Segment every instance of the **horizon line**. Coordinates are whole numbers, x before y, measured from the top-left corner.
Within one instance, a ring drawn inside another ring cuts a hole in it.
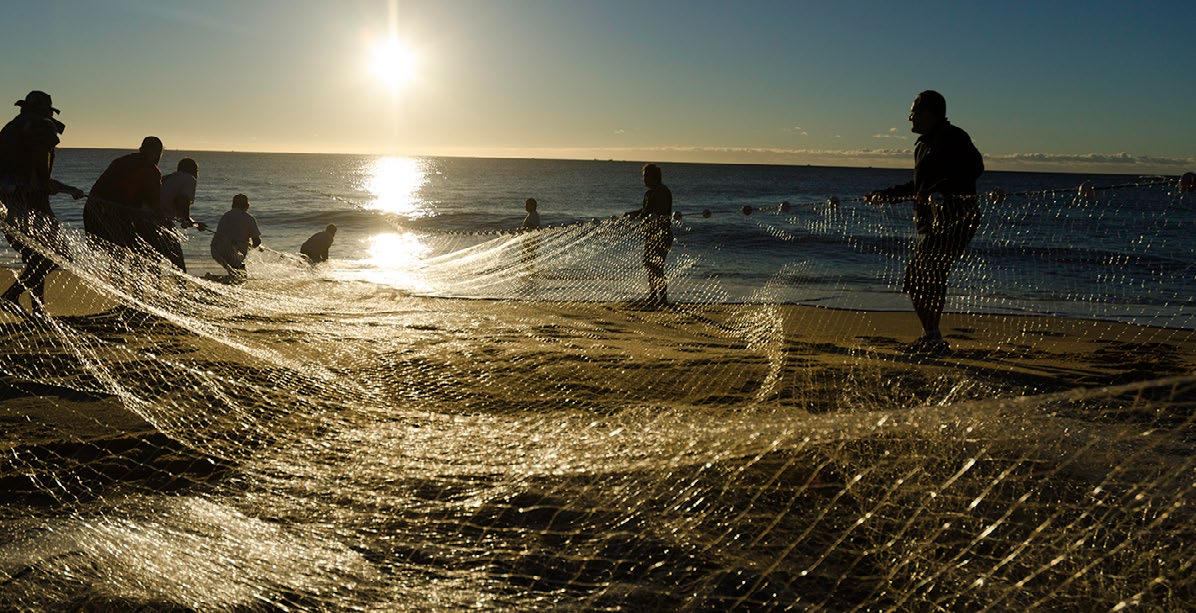
[[[540,148],[444,148],[422,153],[336,150],[326,151],[271,149],[254,150],[229,148],[184,148],[167,148],[176,152],[291,155],[334,155],[390,157],[586,161],[685,164],[744,165],[876,169],[913,169],[913,149],[808,150],[710,147]],[[1122,152],[1115,154],[1086,153],[1081,154],[1021,153],[985,155],[986,172],[1024,172],[1068,174],[1110,174],[1178,176],[1196,170],[1196,157],[1140,156]],[[92,146],[59,146],[60,150],[102,150],[133,151],[137,148]]]

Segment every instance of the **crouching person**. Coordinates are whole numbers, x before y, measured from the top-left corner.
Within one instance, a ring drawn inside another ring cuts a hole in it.
[[[210,245],[211,255],[227,272],[227,282],[235,284],[244,283],[247,279],[244,262],[249,249],[259,247],[261,243],[261,235],[255,218],[248,213],[249,203],[247,196],[243,194],[237,194],[233,199],[231,207],[220,219]]]

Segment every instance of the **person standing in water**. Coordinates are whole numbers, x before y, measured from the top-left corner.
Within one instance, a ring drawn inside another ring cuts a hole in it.
[[[210,252],[213,259],[223,267],[227,273],[226,281],[231,284],[244,283],[247,279],[244,262],[248,251],[261,245],[261,235],[255,218],[247,212],[250,204],[246,195],[238,194],[233,198],[231,208],[220,219],[210,245]]]
[[[653,306],[662,306],[668,304],[667,293],[667,284],[664,268],[666,259],[673,242],[672,227],[672,194],[668,187],[663,184],[661,169],[655,164],[650,163],[644,165],[642,169],[643,182],[648,189],[644,193],[641,209],[629,212],[628,215],[640,219],[644,237],[643,265],[648,275],[649,283],[649,295],[646,303]]]
[[[919,238],[906,270],[903,285],[923,329],[923,335],[907,348],[914,353],[942,354],[950,349],[942,336],[940,322],[945,303],[948,273],[966,249],[979,227],[980,215],[975,183],[984,170],[982,157],[967,133],[947,120],[945,98],[934,90],[920,92],[911,105],[909,117],[912,132],[919,134],[915,147],[914,179],[907,183],[868,193],[867,199],[874,203],[914,198],[914,221]]]
[[[526,215],[520,227],[521,232],[528,235],[523,237],[522,250],[522,262],[529,271],[534,274],[536,257],[539,246],[539,237],[535,233],[540,227],[541,223],[536,198],[527,198],[525,202]]]
[[[538,202],[533,198],[528,198],[525,202],[525,207],[526,215],[521,225],[521,229],[524,231],[538,230],[540,227],[540,217],[537,210],[538,206]]]
[[[315,265],[327,261],[329,257],[329,250],[334,240],[337,229],[336,224],[329,224],[324,230],[314,234],[301,245],[300,252],[307,259],[310,264]]]
[[[153,247],[182,271],[186,272],[185,262],[179,237],[174,231],[172,223],[177,222],[181,228],[197,227],[201,232],[207,229],[206,224],[191,219],[190,210],[195,198],[197,186],[198,164],[193,158],[183,158],[177,163],[177,171],[162,177],[160,202],[161,214],[158,220],[162,225],[156,235],[159,241]]]
[[[24,266],[14,282],[2,293],[3,300],[15,306],[25,290],[30,293],[31,311],[37,314],[44,313],[44,294],[46,277],[57,265],[42,253],[45,248],[55,248],[60,225],[49,204],[49,196],[65,192],[77,200],[85,196],[83,191],[51,178],[56,149],[65,126],[53,117],[61,111],[53,106],[50,94],[35,90],[14,104],[22,109],[17,116],[0,129],[0,198],[5,208],[4,236],[21,258]]]
[[[138,151],[122,156],[111,162],[94,184],[84,207],[84,223],[87,234],[119,248],[140,251],[142,241],[156,250],[159,244],[157,236],[161,227],[161,199],[162,176],[158,165],[163,152],[163,143],[158,137],[148,136],[143,139]]]

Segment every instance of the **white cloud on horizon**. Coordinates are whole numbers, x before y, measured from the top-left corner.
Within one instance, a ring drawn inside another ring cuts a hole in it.
[[[893,127],[884,133],[873,134],[873,138],[882,139],[889,139],[908,140],[908,136],[904,134],[898,133],[898,128]]]

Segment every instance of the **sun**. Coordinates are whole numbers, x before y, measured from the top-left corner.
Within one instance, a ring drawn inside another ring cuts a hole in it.
[[[414,76],[416,63],[414,54],[396,38],[391,37],[378,44],[373,53],[371,67],[373,74],[389,87],[394,90],[399,90]]]

